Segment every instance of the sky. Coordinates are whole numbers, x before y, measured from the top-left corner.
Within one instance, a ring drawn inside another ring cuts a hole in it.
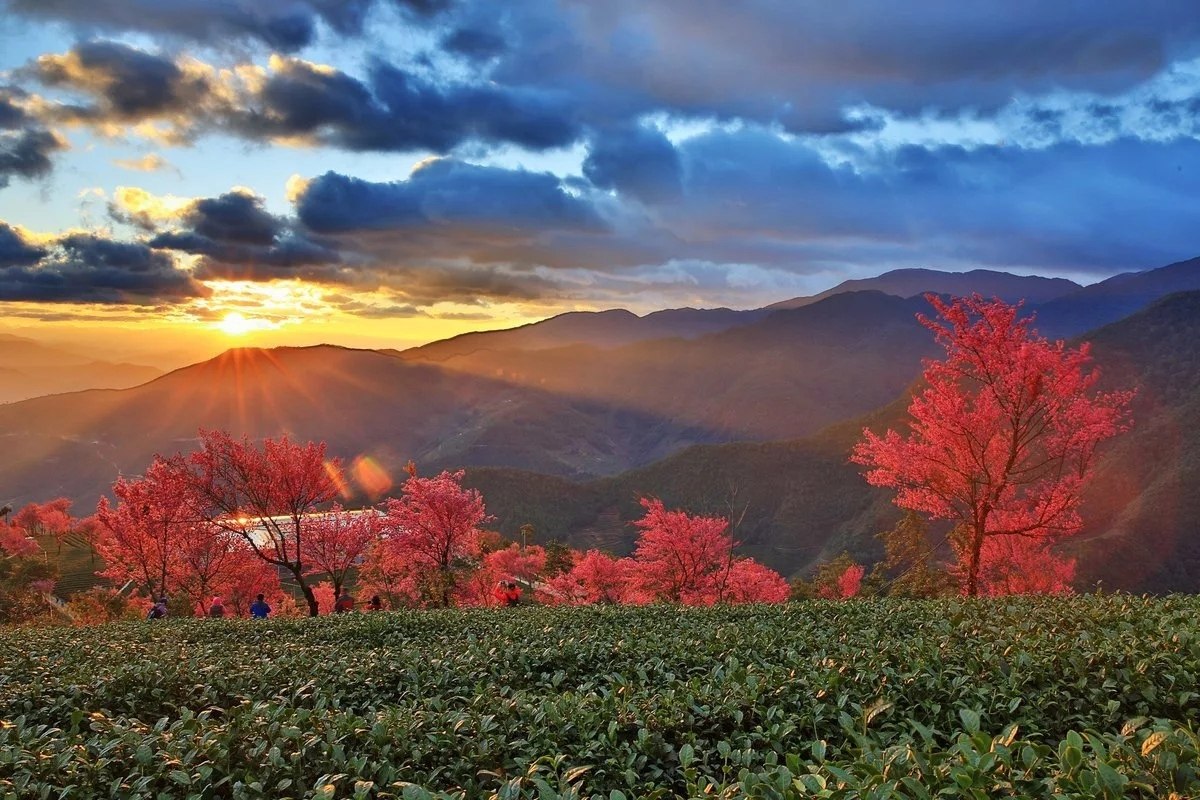
[[[508,327],[570,310],[759,306],[897,268],[995,269],[1089,281],[1200,256],[1200,17],[1192,0],[980,0],[976,2],[608,0],[0,0],[0,330],[136,348],[210,349],[245,343],[403,347],[476,329]]]

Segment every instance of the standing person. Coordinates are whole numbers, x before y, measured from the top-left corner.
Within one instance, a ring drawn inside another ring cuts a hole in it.
[[[164,596],[158,599],[148,612],[147,619],[152,620],[161,619],[166,617],[168,613],[167,604],[167,598]]]
[[[220,596],[214,596],[208,611],[208,616],[211,618],[221,618],[225,616],[225,608]]]
[[[383,611],[383,606],[381,598],[378,594],[371,597],[371,598],[366,609],[370,612],[379,611]]]
[[[345,613],[353,611],[355,602],[353,598],[349,593],[348,590],[344,590],[341,596],[337,598],[334,608],[335,613]]]
[[[521,590],[514,581],[508,581],[502,580],[498,582],[493,594],[500,605],[507,607],[514,607],[518,605],[521,597]]]
[[[271,612],[271,607],[265,601],[264,594],[257,594],[255,602],[251,604],[249,609],[251,617],[255,619],[267,619]]]

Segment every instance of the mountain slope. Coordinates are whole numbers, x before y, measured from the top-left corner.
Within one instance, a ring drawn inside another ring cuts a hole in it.
[[[776,312],[756,322],[692,340],[670,339],[649,341],[604,350],[580,345],[536,351],[508,350],[466,354],[440,362],[448,368],[476,375],[487,375],[584,400],[648,413],[714,432],[718,440],[777,439],[807,435],[834,421],[866,412],[894,397],[918,372],[921,358],[935,352],[931,336],[915,321],[917,312],[928,309],[924,299],[905,300],[876,292],[856,292],[836,296],[804,308]]]
[[[331,454],[349,459],[368,453],[395,472],[411,457],[426,471],[444,466],[501,464],[566,475],[591,475],[614,472],[690,442],[713,440],[712,435],[649,414],[580,401],[532,388],[407,362],[378,352],[322,346],[318,347],[231,351],[216,359],[176,371],[146,385],[121,391],[92,391],[46,397],[0,406],[0,436],[7,457],[0,462],[0,492],[21,502],[46,499],[62,493],[91,504],[120,472],[139,474],[156,452],[168,453],[193,447],[198,427],[225,429],[255,437],[289,434],[296,438],[328,441]]]
[[[1170,295],[1135,315],[1090,334],[1096,357],[1105,370],[1103,383],[1109,387],[1136,385],[1140,389],[1134,404],[1134,428],[1115,442],[1098,466],[1084,509],[1087,526],[1077,548],[1081,569],[1110,588],[1140,591],[1200,591],[1200,460],[1200,302],[1200,291]]]

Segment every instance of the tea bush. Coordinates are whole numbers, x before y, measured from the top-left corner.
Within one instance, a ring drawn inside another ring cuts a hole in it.
[[[1005,797],[1158,798],[1200,795],[1200,622],[1200,598],[1077,597],[1073,598],[802,603],[779,607],[679,608],[666,606],[389,613],[291,620],[176,620],[122,623],[87,629],[25,629],[0,632],[0,798],[178,797],[183,798],[667,797],[856,798]]]

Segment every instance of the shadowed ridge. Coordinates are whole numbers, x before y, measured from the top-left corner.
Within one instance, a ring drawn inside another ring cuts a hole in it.
[[[972,293],[978,293],[987,297],[997,296],[1010,303],[1023,298],[1033,303],[1044,302],[1080,289],[1080,285],[1067,279],[1036,276],[1021,276],[999,271],[980,269],[963,272],[950,272],[921,268],[907,268],[889,271],[872,278],[847,280],[830,289],[816,295],[792,298],[767,306],[768,310],[790,309],[810,305],[842,293],[873,290],[900,297],[907,298],[930,292],[960,296]]]
[[[1074,336],[1123,319],[1159,299],[1176,292],[1200,290],[1200,256],[1154,269],[1121,274],[1034,307],[1038,317],[1038,329],[1051,338]]]

